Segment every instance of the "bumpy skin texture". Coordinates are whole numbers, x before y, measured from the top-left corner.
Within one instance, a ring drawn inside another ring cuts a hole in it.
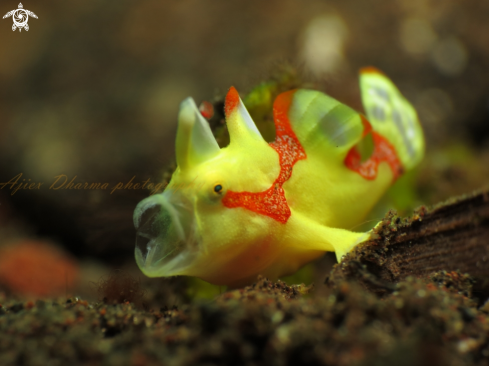
[[[310,90],[292,90],[278,95],[273,108],[276,131],[276,140],[269,144],[263,139],[234,88],[230,89],[226,98],[225,113],[231,141],[228,147],[219,149],[207,123],[189,98],[181,104],[176,147],[178,167],[165,191],[141,202],[136,209],[134,219],[138,234],[136,259],[142,271],[149,276],[191,275],[219,285],[240,286],[252,281],[260,274],[273,278],[292,273],[308,262],[320,256],[326,251],[335,251],[339,260],[358,243],[369,238],[369,233],[356,233],[348,230],[360,222],[389,186],[405,171],[415,166],[422,159],[424,148],[423,134],[415,111],[388,78],[374,68],[364,68],[359,75],[366,117],[321,92]],[[368,140],[372,146],[367,157],[362,158],[361,147]]]

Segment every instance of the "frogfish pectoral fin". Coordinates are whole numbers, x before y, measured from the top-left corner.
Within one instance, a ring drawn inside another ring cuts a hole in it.
[[[342,258],[357,245],[370,239],[372,232],[355,232],[340,228],[334,228],[326,226],[308,219],[301,215],[293,215],[288,223],[297,235],[296,237],[292,238],[293,242],[307,243],[307,247],[302,247],[303,250],[322,251],[334,251],[338,262],[341,262]]]
[[[370,236],[370,232],[364,233],[359,233],[341,229],[334,229],[339,231],[336,233],[338,236],[332,243],[335,249],[335,252],[338,263],[340,263],[345,255],[351,251],[354,247],[363,242],[369,240]]]

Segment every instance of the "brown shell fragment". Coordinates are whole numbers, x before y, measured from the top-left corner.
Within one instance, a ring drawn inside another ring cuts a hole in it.
[[[403,219],[397,216],[395,211],[389,211],[380,225],[376,227],[377,238],[361,244],[349,253],[342,262],[336,265],[326,280],[327,285],[334,286],[345,280],[357,280],[367,289],[381,296],[392,291],[395,285],[409,276],[426,277],[435,272],[442,271],[457,271],[468,274],[476,280],[475,292],[481,292],[489,276],[489,191],[480,192],[450,200],[428,209],[424,207],[417,209],[411,217]]]

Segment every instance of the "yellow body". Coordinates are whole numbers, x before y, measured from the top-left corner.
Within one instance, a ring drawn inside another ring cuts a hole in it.
[[[226,100],[226,118],[231,140],[229,147],[219,149],[206,121],[201,116],[191,98],[182,102],[176,143],[178,167],[164,193],[146,198],[136,208],[134,219],[138,234],[135,258],[142,271],[150,277],[182,275],[196,276],[215,284],[236,287],[252,282],[260,274],[273,278],[293,273],[303,265],[329,251],[336,251],[338,260],[355,245],[369,238],[369,233],[358,233],[347,230],[359,223],[399,174],[417,164],[422,157],[424,148],[423,136],[415,111],[386,76],[369,67],[361,73],[362,96],[368,119],[323,93],[310,90],[297,90],[278,97],[275,108],[277,129],[283,129],[277,121],[282,114],[293,132],[284,133],[285,141],[294,140],[306,154],[291,166],[281,165],[281,154],[262,138],[235,90],[231,89]],[[369,136],[370,127],[380,142],[370,159],[376,170],[374,174],[355,160],[356,146]],[[231,205],[230,195],[252,197],[268,190],[274,192],[272,197],[285,196],[286,203],[279,207],[288,211],[287,217],[275,215],[279,210],[276,201],[261,203],[262,212],[256,209],[252,198],[241,199],[245,203],[238,207]],[[285,168],[292,170],[287,179],[279,179]]]

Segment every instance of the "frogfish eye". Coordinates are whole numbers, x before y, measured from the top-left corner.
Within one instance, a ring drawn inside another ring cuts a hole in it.
[[[214,186],[214,192],[219,193],[221,193],[223,188],[221,184],[218,184]]]

